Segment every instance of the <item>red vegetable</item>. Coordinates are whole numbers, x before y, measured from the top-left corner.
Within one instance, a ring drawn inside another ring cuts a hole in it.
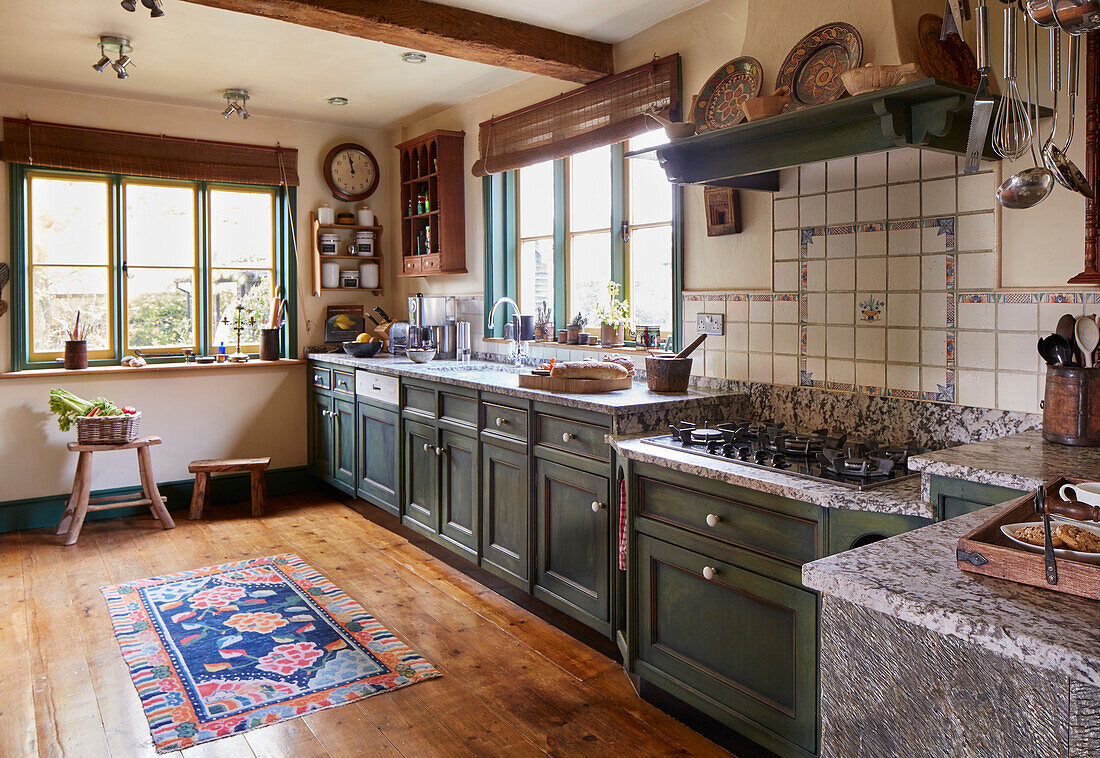
[[[93,407],[89,413],[88,412],[87,417],[93,417],[98,415],[100,409],[97,407]]]
[[[127,405],[121,408],[123,413],[129,415],[133,415],[137,413],[137,409],[133,406]]]

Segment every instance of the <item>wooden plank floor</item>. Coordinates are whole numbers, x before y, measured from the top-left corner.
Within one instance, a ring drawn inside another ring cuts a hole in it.
[[[30,756],[139,758],[156,755],[138,699],[112,632],[99,586],[243,559],[293,551],[321,571],[444,673],[445,677],[174,753],[174,757],[262,758],[365,755],[416,758],[431,756],[729,756],[727,752],[635,696],[620,665],[341,504],[317,493],[271,499],[266,517],[251,518],[246,505],[211,508],[198,523],[179,518],[176,529],[163,532],[149,516],[88,522],[76,546],[60,547],[50,529],[0,535],[0,757]]]

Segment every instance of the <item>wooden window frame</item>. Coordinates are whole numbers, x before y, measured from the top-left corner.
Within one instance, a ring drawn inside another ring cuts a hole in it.
[[[55,354],[32,355],[30,326],[30,177],[35,176],[82,177],[106,180],[109,186],[110,242],[109,250],[110,312],[109,354],[89,356],[89,366],[119,365],[126,349],[125,335],[124,228],[123,184],[181,184],[195,187],[198,206],[197,230],[198,262],[197,290],[202,287],[202,296],[196,293],[196,345],[209,355],[217,348],[212,343],[209,290],[212,269],[209,265],[208,190],[213,189],[271,192],[274,196],[274,238],[273,285],[281,287],[286,296],[289,317],[281,335],[281,354],[288,358],[297,354],[297,268],[293,232],[296,215],[296,187],[160,179],[151,177],[43,168],[12,162],[8,167],[9,181],[11,270],[11,371],[58,368],[59,362]],[[179,362],[181,355],[147,358],[150,363]],[[161,352],[170,348],[149,349]]]

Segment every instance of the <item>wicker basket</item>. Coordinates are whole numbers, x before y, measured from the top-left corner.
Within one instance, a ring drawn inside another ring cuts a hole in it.
[[[138,413],[113,416],[77,417],[77,444],[124,444],[134,440],[137,436],[142,413]]]

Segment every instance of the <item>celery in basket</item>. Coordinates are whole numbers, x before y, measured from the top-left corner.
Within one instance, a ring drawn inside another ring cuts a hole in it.
[[[60,389],[52,389],[50,395],[49,407],[51,411],[58,415],[58,424],[61,431],[69,431],[74,419],[79,416],[87,416],[92,413],[93,409],[98,409],[97,416],[121,415],[121,410],[112,402],[104,398],[100,397],[93,401],[87,401],[66,390]]]

